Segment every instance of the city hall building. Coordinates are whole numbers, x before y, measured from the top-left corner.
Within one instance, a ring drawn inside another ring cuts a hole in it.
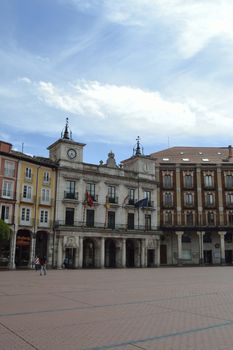
[[[138,137],[133,156],[117,164],[112,150],[106,157],[106,162],[101,161],[97,164],[85,163],[83,155],[85,144],[74,141],[67,120],[64,130],[58,140],[48,147],[49,157],[34,157],[12,150],[12,145],[0,140],[0,216],[12,229],[11,241],[0,241],[0,266],[12,268],[32,268],[34,256],[47,256],[49,268],[105,268],[158,267],[162,265],[187,265],[232,264],[233,254],[233,158],[231,146],[227,147],[174,147],[144,156]]]

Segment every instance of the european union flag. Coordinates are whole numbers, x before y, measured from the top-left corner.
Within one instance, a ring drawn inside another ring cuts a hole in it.
[[[143,198],[145,199],[142,199],[135,203],[135,207],[138,208],[148,207],[148,198]]]

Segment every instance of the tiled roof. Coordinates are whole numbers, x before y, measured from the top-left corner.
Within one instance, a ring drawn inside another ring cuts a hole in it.
[[[156,159],[156,162],[163,163],[179,163],[183,164],[194,163],[210,164],[229,163],[233,163],[233,158],[231,154],[233,150],[231,147],[173,147],[161,151],[152,153],[150,156],[151,158]]]

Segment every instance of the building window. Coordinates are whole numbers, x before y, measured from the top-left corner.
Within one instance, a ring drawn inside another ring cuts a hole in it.
[[[212,212],[208,212],[207,215],[207,224],[212,225],[216,224],[215,223],[215,220],[214,213]]]
[[[25,176],[27,179],[31,179],[32,177],[32,172],[31,168],[28,168],[28,166],[25,170]]]
[[[32,198],[32,187],[27,185],[24,185],[23,190],[23,198],[26,199],[31,200]]]
[[[128,213],[128,229],[134,229],[134,213]]]
[[[108,201],[111,203],[116,203],[116,187],[114,186],[108,186]]]
[[[213,206],[214,204],[214,195],[211,193],[207,193],[206,196],[206,205],[209,206]]]
[[[74,208],[66,208],[65,223],[67,225],[72,225],[70,226],[74,225]]]
[[[151,207],[152,206],[151,197],[151,191],[144,191],[144,198],[147,198],[148,199],[148,203],[147,201],[148,204],[148,207]]]
[[[233,176],[231,173],[230,175],[226,175],[225,180],[225,184],[227,189],[232,189],[233,187]]]
[[[145,214],[145,230],[147,231],[151,230],[151,215],[147,214]]]
[[[231,225],[232,227],[233,223],[233,213],[231,210],[228,214],[228,219],[229,225]]]
[[[10,177],[14,177],[15,171],[15,164],[14,162],[6,161],[5,160],[4,167],[4,176]]]
[[[108,214],[108,228],[114,229],[115,227],[115,212],[111,211],[109,211]]]
[[[185,193],[184,196],[184,204],[187,206],[192,206],[193,204],[193,194],[191,193]]]
[[[93,201],[95,201],[95,184],[93,183],[87,183],[87,187],[86,189],[89,194],[92,198]]]
[[[40,213],[40,223],[48,223],[48,211],[46,210],[41,210]]]
[[[10,207],[5,205],[2,205],[1,210],[1,219],[6,222],[8,223],[9,221],[10,216],[9,215],[10,211]]]
[[[13,198],[13,183],[9,181],[4,180],[3,182],[2,195],[3,197],[8,198]]]
[[[128,196],[129,196],[129,200],[128,204],[130,205],[134,205],[135,203],[135,189],[129,189]]]
[[[43,177],[43,182],[48,183],[50,180],[50,173],[47,171],[45,171]]]
[[[189,211],[191,212],[187,212],[186,215],[186,222],[188,226],[193,226],[193,212]]]
[[[164,220],[165,224],[170,225],[172,224],[172,212],[170,211],[165,211],[164,218]]]
[[[66,181],[66,185],[65,198],[70,199],[75,199],[75,185],[76,185],[75,181]]]
[[[86,215],[86,226],[90,227],[94,227],[94,210],[88,209],[87,208]]]
[[[28,208],[22,208],[21,213],[21,221],[24,222],[29,223],[31,219],[30,218],[31,214],[31,210]]]
[[[193,176],[190,174],[186,174],[184,177],[184,187],[188,189],[191,188],[193,188]]]
[[[227,196],[227,205],[233,205],[233,194],[232,193],[228,193]]]
[[[165,189],[169,189],[172,188],[172,178],[170,174],[165,174],[163,177],[163,186]]]
[[[42,195],[41,200],[42,198],[42,202],[49,203],[50,199],[50,190],[48,189],[42,189],[41,193]]]
[[[204,184],[205,188],[212,188],[213,186],[213,176],[211,175],[205,175],[204,178]]]
[[[164,202],[165,206],[172,206],[173,202],[173,200],[172,193],[170,192],[166,192],[164,195]]]

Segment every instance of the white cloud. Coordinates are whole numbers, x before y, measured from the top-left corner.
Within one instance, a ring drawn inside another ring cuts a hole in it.
[[[189,0],[187,1],[181,0],[103,0],[100,1],[105,18],[109,21],[125,25],[149,27],[161,24],[166,26],[169,30],[169,35],[173,35],[176,44],[179,51],[185,58],[190,57],[206,47],[208,43],[215,39],[221,39],[232,42],[233,40],[233,3],[228,0]],[[96,2],[92,8],[89,0],[85,9],[89,12],[91,8],[96,9]],[[72,0],[80,10],[82,2],[78,0]]]
[[[145,91],[141,89],[127,86],[120,86],[104,84],[94,81],[83,81],[70,86],[68,91],[56,87],[50,82],[39,82],[38,89],[40,98],[47,104],[57,109],[71,113],[77,116],[72,118],[72,123],[74,130],[80,130],[84,133],[92,137],[101,137],[103,141],[107,142],[113,140],[119,142],[130,141],[133,135],[138,135],[142,136],[146,143],[154,143],[166,139],[167,135],[177,138],[204,136],[208,137],[216,135],[225,135],[228,129],[232,119],[220,112],[215,112],[200,104],[194,99],[187,98],[185,102],[175,101],[170,101],[166,98],[156,91]]]

